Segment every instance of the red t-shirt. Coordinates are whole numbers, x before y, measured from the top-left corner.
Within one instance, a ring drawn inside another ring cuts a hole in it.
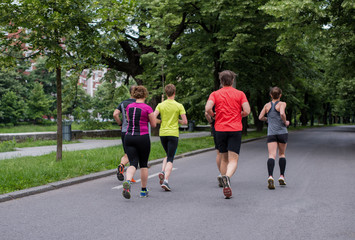
[[[215,130],[218,131],[225,132],[238,131],[242,131],[243,126],[242,125],[242,119],[241,114],[242,108],[242,104],[248,101],[244,93],[243,92],[232,87],[224,87],[212,93],[211,93],[208,100],[214,101],[215,110],[216,114],[215,119]]]

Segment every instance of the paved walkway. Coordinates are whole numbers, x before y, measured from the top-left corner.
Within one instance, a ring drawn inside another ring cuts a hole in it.
[[[85,150],[97,148],[101,148],[119,145],[122,144],[121,139],[107,140],[98,140],[80,139],[80,143],[66,144],[63,145],[63,151],[72,151]],[[56,151],[56,145],[49,146],[34,147],[24,148],[17,148],[16,151],[0,153],[0,160],[28,156],[36,156],[48,154]],[[210,136],[210,132],[194,132],[192,133],[184,133],[180,134],[180,139],[189,138],[193,138],[206,136]],[[161,140],[156,136],[150,138],[153,143],[154,142]]]

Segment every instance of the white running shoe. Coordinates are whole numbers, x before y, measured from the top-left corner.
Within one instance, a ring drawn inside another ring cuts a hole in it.
[[[271,189],[275,189],[274,180],[272,176],[271,175],[268,179],[268,188]]]
[[[281,186],[285,186],[286,184],[285,178],[282,176],[280,176],[279,180],[278,178],[279,183]]]

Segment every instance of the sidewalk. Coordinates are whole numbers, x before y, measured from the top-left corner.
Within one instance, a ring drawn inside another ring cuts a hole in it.
[[[109,140],[101,140],[79,139],[80,143],[66,144],[63,145],[63,151],[70,151],[87,150],[91,149],[108,147],[122,144],[121,139]],[[36,156],[48,154],[56,151],[56,145],[52,145],[50,146],[33,147],[27,148],[17,148],[16,151],[0,153],[0,160],[8,159],[27,156]],[[180,133],[180,139],[189,138],[193,138],[207,136],[211,136],[210,132],[195,132],[191,133]],[[157,135],[150,138],[152,142],[160,141],[160,139]]]

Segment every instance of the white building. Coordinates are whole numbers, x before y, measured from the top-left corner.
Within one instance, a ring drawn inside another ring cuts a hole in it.
[[[104,76],[107,71],[107,69],[105,68],[101,70],[95,70],[85,69],[81,74],[78,81],[78,84],[82,85],[84,90],[92,97],[93,97],[98,87],[101,83],[100,81]]]

